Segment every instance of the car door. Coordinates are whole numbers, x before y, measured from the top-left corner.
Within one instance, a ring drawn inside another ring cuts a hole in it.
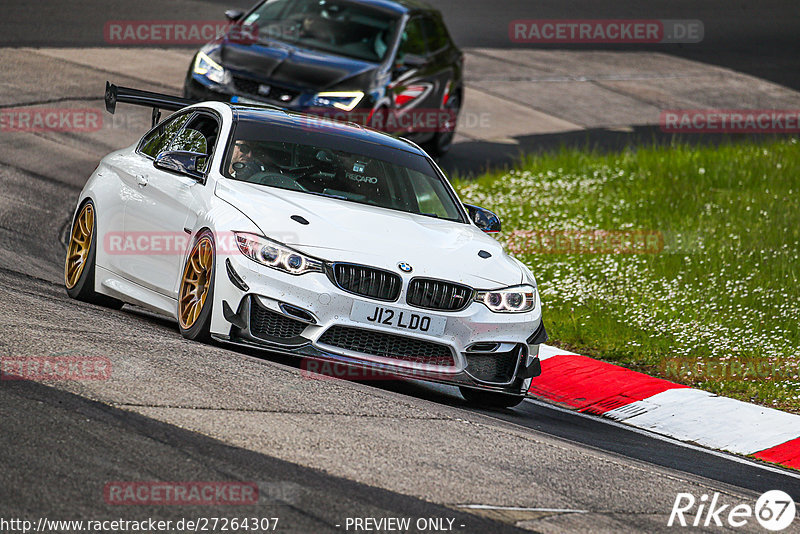
[[[153,150],[148,150],[145,154],[148,159],[137,178],[137,194],[130,197],[125,212],[125,241],[135,243],[137,253],[130,256],[126,271],[130,280],[166,296],[177,298],[177,287],[182,265],[190,240],[190,234],[199,211],[203,205],[204,180],[165,170],[154,165],[155,158],[164,151],[185,151],[209,154],[204,163],[207,167],[219,129],[219,121],[212,113],[193,111],[182,121],[179,129],[174,129],[172,136]]]
[[[424,15],[421,20],[422,29],[425,35],[430,65],[429,71],[435,87],[432,96],[431,109],[439,109],[443,108],[456,80],[457,76],[455,65],[457,58],[450,41],[449,35],[441,19],[432,15]]]
[[[435,65],[431,60],[424,31],[423,17],[418,15],[409,19],[403,31],[396,56],[394,78],[388,88],[392,101],[393,113],[388,116],[385,130],[394,133],[407,133],[415,130],[415,114],[423,114],[433,106],[433,110],[439,107],[434,105],[436,88]],[[416,118],[417,126],[420,118]]]
[[[435,131],[438,110],[442,108],[443,96],[449,85],[453,75],[446,56],[447,45],[436,21],[427,14],[421,14],[412,17],[407,23],[402,35],[396,58],[395,78],[389,87],[402,133],[420,132],[429,133]]]
[[[144,135],[134,151],[120,154],[110,161],[112,170],[119,180],[119,211],[112,216],[117,222],[105,232],[102,251],[107,252],[106,263],[111,270],[128,278],[133,267],[141,263],[141,259],[137,259],[139,252],[135,243],[125,239],[125,214],[130,203],[139,204],[144,192],[144,185],[153,166],[153,161],[158,152],[168,145],[173,136],[181,129],[191,114],[177,112],[163,121]]]

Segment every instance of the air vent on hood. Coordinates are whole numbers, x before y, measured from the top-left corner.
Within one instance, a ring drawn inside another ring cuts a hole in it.
[[[295,221],[303,225],[309,225],[309,222],[303,217],[299,215],[292,215],[290,218]]]

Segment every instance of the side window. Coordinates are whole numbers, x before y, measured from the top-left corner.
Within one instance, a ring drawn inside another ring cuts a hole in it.
[[[254,13],[255,17],[252,16],[247,19],[247,23],[251,24],[259,19],[262,19],[266,21],[279,20],[282,14],[291,3],[289,0],[268,0]]]
[[[211,157],[216,143],[219,131],[219,123],[213,116],[203,113],[196,113],[185,125],[183,129],[175,135],[169,144],[168,150],[193,152],[208,155],[208,157],[198,159],[197,171],[205,172],[208,161]]]
[[[408,170],[409,178],[420,213],[432,215],[442,218],[458,219],[459,215],[454,206],[450,206],[446,207],[442,202],[441,198],[448,198],[448,193],[444,185],[437,179],[415,171]]]
[[[172,118],[145,136],[140,143],[140,152],[145,155],[154,158],[161,152],[166,150],[169,142],[175,134],[185,123],[191,114],[185,113],[174,118]]]
[[[428,55],[428,49],[426,45],[426,41],[421,18],[417,17],[412,19],[408,22],[401,38],[401,42],[399,50],[400,59],[407,54],[423,56]]]
[[[427,37],[429,50],[435,52],[440,50],[449,44],[449,39],[447,31],[441,20],[429,17],[422,18],[423,31]]]

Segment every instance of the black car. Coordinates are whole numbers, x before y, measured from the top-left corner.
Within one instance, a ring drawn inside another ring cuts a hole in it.
[[[416,0],[265,0],[246,13],[232,10],[225,13],[233,23],[229,32],[204,46],[195,56],[187,74],[184,91],[187,98],[270,104],[289,109],[353,121],[404,136],[422,145],[433,155],[442,156],[451,146],[457,118],[463,99],[463,54],[454,44],[438,11]]]

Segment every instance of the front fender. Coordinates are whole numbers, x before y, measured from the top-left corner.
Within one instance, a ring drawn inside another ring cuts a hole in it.
[[[214,281],[210,330],[212,334],[227,335],[231,326],[225,319],[222,312],[222,304],[225,299],[234,307],[238,303],[244,293],[230,281],[226,268],[226,259],[234,255],[241,255],[235,241],[234,231],[246,232],[261,234],[261,230],[248,218],[240,211],[230,204],[214,196],[209,202],[208,210],[204,213],[200,214],[193,229],[190,245],[185,252],[181,265],[185,265],[189,252],[197,237],[204,229],[213,232],[216,252],[214,270]]]

